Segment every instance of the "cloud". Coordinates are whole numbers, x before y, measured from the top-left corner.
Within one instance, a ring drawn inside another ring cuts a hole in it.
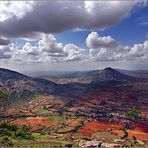
[[[97,61],[121,61],[132,60],[147,59],[148,57],[148,41],[146,41],[142,44],[134,44],[134,45],[130,47],[131,46],[125,46],[121,45],[114,39],[110,36],[105,36],[101,37],[97,32],[91,32],[86,39],[86,43],[89,48],[89,56],[90,60]]]
[[[10,50],[9,46],[4,46],[0,45],[0,60],[4,59],[8,59],[7,60],[11,58],[12,54],[11,50]]]
[[[118,48],[119,46],[116,40],[114,39],[110,36],[105,36],[101,37],[97,32],[92,32],[87,36],[86,41],[86,45],[90,48],[89,53],[90,59],[96,61],[112,61],[121,60],[122,58],[122,57],[120,53]]]
[[[67,57],[64,58],[64,61],[79,61],[83,60],[84,56],[84,53],[85,49],[83,49],[73,44],[68,44],[64,46],[64,52],[67,53]]]
[[[50,33],[61,32],[66,30],[77,29],[75,28],[82,29],[103,29],[112,26],[116,24],[129,15],[129,14],[132,9],[136,4],[136,2],[130,1],[60,1],[51,1],[49,2],[45,1],[40,2],[40,1],[35,2],[29,1],[31,2],[1,2],[0,5],[0,35],[11,37],[24,37],[29,36],[39,32],[43,33]]]
[[[83,53],[85,50],[73,44],[71,44],[63,45],[62,43],[58,43],[54,35],[50,34],[42,34],[41,38],[42,39],[38,41],[38,45],[34,46],[29,42],[26,42],[24,46],[22,48],[15,46],[15,45],[11,47],[12,52],[13,50],[13,55],[11,59],[13,61],[19,62],[22,63],[35,63],[40,62],[38,63],[47,62],[67,62],[76,61],[80,61],[82,60],[84,56]]]
[[[93,49],[104,48],[113,48],[117,46],[117,42],[110,36],[104,37],[99,36],[97,33],[98,32],[91,32],[86,39],[86,43],[88,47]]]
[[[141,22],[140,25],[145,26],[147,26],[148,25],[148,21],[144,21],[146,22]]]
[[[32,11],[32,9],[34,2],[32,1],[25,1],[27,2],[23,1],[2,1],[4,2],[0,2],[0,22],[4,21],[11,18],[15,16],[17,16],[18,19],[20,19],[28,12]]]
[[[46,34],[42,35],[42,39],[38,42],[39,46],[38,48],[43,52],[46,52],[49,56],[58,57],[62,57],[66,56],[66,54],[63,49],[63,45],[62,43],[58,43],[54,36],[54,35],[51,34],[47,35],[48,34],[44,35]]]
[[[137,59],[141,58],[144,59],[148,59],[148,41],[147,40],[142,44],[136,44],[132,47],[130,48],[129,53],[127,56],[129,60],[132,59]]]
[[[106,62],[111,61],[134,61],[147,60],[148,58],[148,40],[144,41],[144,43],[139,44],[135,44],[132,46],[127,46],[119,44],[113,37],[109,36],[101,36],[96,32],[91,32],[86,39],[86,45],[87,45],[89,49],[89,53],[84,49],[78,46],[71,43],[69,43],[65,45],[62,43],[58,42],[54,35],[50,34],[43,34],[40,36],[40,40],[36,41],[36,44],[32,44],[32,42],[27,41],[22,47],[18,46],[13,43],[11,43],[8,45],[0,45],[0,60],[4,59],[12,62],[13,63],[19,63],[23,64],[28,63],[59,63],[74,62],[95,61],[95,62],[100,61]]]
[[[0,45],[8,45],[10,42],[11,41],[3,38],[0,38]]]
[[[26,42],[24,46],[21,48],[20,48],[15,45],[12,46],[11,49],[13,52],[13,54],[11,60],[13,62],[27,63],[28,62],[36,62],[38,55],[38,51],[36,47],[31,45],[29,42]]]

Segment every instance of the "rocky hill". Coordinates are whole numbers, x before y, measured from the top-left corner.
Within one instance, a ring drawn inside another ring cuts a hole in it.
[[[132,81],[136,80],[136,78],[123,74],[120,72],[112,68],[108,67],[109,68],[105,68],[105,69],[100,71],[98,74],[94,75],[93,80],[102,81],[112,81],[110,80],[119,81]]]

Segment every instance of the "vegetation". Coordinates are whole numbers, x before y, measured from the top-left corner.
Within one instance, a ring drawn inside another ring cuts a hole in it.
[[[7,137],[2,137],[2,139],[0,143],[5,146],[7,147],[11,147],[14,146],[14,145],[11,139]]]
[[[139,119],[141,115],[141,112],[139,108],[137,107],[133,107],[133,109],[126,114],[128,118],[132,119],[133,120]]]
[[[64,117],[62,116],[48,116],[48,119],[46,120],[53,121],[63,121],[64,119]]]
[[[31,133],[30,134],[29,129],[26,125],[20,126],[22,127],[17,127],[16,125],[4,122],[1,122],[0,125],[0,145],[9,146],[13,146],[15,143],[12,141],[19,139],[25,139],[30,140],[28,139],[33,139],[33,137]]]
[[[0,98],[6,99],[9,98],[10,94],[11,96],[11,91],[7,89],[3,88],[0,88]]]
[[[39,110],[37,114],[46,114],[51,113],[49,111],[45,109],[41,109],[40,112]]]
[[[94,78],[92,83],[86,85],[80,84],[60,84],[60,87],[51,83],[51,84],[45,80],[37,79],[32,79],[25,77],[16,79],[12,76],[7,80],[5,79],[6,73],[3,81],[0,81],[6,88],[0,88],[0,109],[1,113],[0,116],[1,120],[0,125],[0,147],[67,147],[80,147],[81,144],[92,148],[96,142],[98,147],[104,147],[105,144],[118,144],[123,147],[129,147],[133,146],[142,147],[143,144],[138,141],[143,141],[148,139],[148,134],[146,133],[148,124],[146,118],[147,114],[144,114],[147,104],[147,99],[146,101],[147,94],[146,90],[147,90],[146,84],[140,84],[136,80],[135,84],[123,81],[113,81],[107,78],[107,81],[100,81],[101,77],[105,80],[105,76],[101,76],[98,80]],[[6,120],[11,123],[2,122],[2,120]],[[51,92],[53,89],[57,94]],[[55,91],[57,86],[59,91]],[[15,86],[13,89],[9,86]],[[139,106],[141,110],[137,107],[133,106]],[[142,121],[136,121],[137,119]],[[24,124],[29,126],[22,125]]]

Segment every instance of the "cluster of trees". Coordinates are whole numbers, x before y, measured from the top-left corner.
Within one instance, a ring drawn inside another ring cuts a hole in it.
[[[141,112],[139,108],[137,107],[133,107],[131,111],[129,111],[126,115],[129,119],[136,120],[140,118],[141,116]]]
[[[0,98],[6,99],[9,98],[10,94],[11,96],[11,91],[7,89],[3,88],[0,88]]]
[[[2,111],[9,107],[10,105],[10,100],[9,102],[10,96],[11,96],[13,91],[6,88],[0,88],[0,111]]]
[[[26,125],[20,126],[22,127],[17,127],[16,125],[4,122],[1,122],[0,125],[0,146],[4,146],[8,147],[7,146],[9,147],[14,146],[13,139],[33,139],[33,137],[31,133],[30,134],[29,129]]]

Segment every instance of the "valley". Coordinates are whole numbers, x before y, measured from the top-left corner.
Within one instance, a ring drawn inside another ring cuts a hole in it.
[[[74,79],[78,81],[72,82],[74,81],[56,83],[42,78],[32,78],[10,70],[0,69],[0,88],[1,92],[0,95],[1,99],[0,108],[0,112],[1,124],[5,123],[9,125],[14,125],[19,128],[25,125],[31,135],[31,138],[16,138],[11,130],[0,137],[1,142],[0,146],[9,146],[10,142],[14,146],[18,146],[21,144],[22,147],[30,146],[31,147],[77,147],[122,147],[148,147],[148,79],[141,77],[134,77],[110,68],[105,68],[107,69],[78,74]],[[3,144],[3,140],[7,137],[7,142]],[[0,131],[4,130],[0,126]],[[57,78],[61,82],[61,78]]]
[[[148,148],[148,46],[148,0],[64,0],[1,0],[0,3],[0,148]]]

